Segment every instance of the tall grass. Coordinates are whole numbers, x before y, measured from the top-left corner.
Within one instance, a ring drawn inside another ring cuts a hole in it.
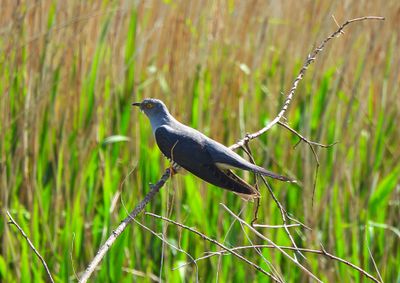
[[[257,163],[274,171],[298,178],[302,185],[298,187],[271,181],[278,198],[291,214],[313,229],[293,229],[298,246],[318,248],[321,242],[326,249],[376,275],[370,251],[385,282],[400,281],[399,182],[400,169],[399,86],[399,3],[395,2],[360,1],[345,6],[339,1],[309,1],[300,3],[255,1],[145,1],[132,3],[125,1],[3,1],[0,8],[0,202],[2,217],[1,226],[0,282],[45,282],[46,276],[41,264],[12,226],[8,226],[5,210],[9,210],[45,258],[57,281],[74,281],[112,230],[149,189],[148,184],[157,181],[168,164],[156,148],[148,120],[129,105],[146,97],[162,98],[177,118],[226,144],[231,144],[249,132],[258,130],[277,114],[287,90],[311,48],[336,28],[332,15],[340,22],[357,16],[378,15],[387,17],[385,23],[367,22],[355,24],[329,46],[311,67],[299,87],[287,118],[292,127],[312,140],[328,144],[339,141],[337,145],[328,149],[317,148],[320,165],[313,204],[312,199],[316,163],[307,145],[301,144],[294,150],[297,138],[282,128],[275,128],[251,144]],[[150,282],[158,278],[171,282],[195,281],[197,272],[201,282],[266,281],[265,277],[231,256],[214,257],[179,269],[174,268],[189,260],[186,255],[163,245],[159,239],[135,223],[113,246],[95,277],[96,282]],[[174,177],[146,209],[192,226],[229,246],[249,244],[246,232],[253,243],[260,243],[250,232],[241,228],[218,204],[224,203],[247,220],[251,220],[254,206],[229,193],[206,184],[190,175]],[[197,258],[215,247],[192,234],[143,215],[137,220]],[[362,282],[366,279],[348,267],[316,255],[307,255],[306,266],[322,280]],[[307,277],[277,251],[264,249],[261,254],[290,282],[306,281]],[[280,211],[262,186],[259,223],[281,224]],[[283,229],[264,229],[263,233],[279,245],[291,245]],[[253,250],[246,250],[241,253],[267,270],[270,266]]]

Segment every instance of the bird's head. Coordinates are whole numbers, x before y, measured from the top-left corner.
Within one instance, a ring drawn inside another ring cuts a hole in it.
[[[152,98],[147,98],[140,102],[131,104],[134,106],[140,107],[140,110],[144,112],[150,119],[159,117],[167,115],[169,113],[167,108],[164,103],[160,100]]]

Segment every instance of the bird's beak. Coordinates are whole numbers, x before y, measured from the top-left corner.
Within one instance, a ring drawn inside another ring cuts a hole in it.
[[[131,106],[134,106],[141,107],[141,103],[140,102],[136,102],[131,104],[133,105]]]

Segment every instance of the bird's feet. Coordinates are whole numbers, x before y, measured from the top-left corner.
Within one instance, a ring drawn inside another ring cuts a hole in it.
[[[172,161],[170,164],[170,170],[171,174],[170,172],[171,177],[172,177],[177,174],[181,167],[175,162]]]

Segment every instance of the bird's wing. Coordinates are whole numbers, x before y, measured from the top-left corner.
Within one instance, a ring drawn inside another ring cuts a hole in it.
[[[207,139],[206,143],[206,147],[213,159],[214,163],[221,168],[236,168],[254,172],[263,175],[276,179],[283,181],[293,181],[289,178],[275,173],[267,170],[261,167],[251,163],[243,158],[239,155],[230,149],[223,145],[211,139]]]
[[[169,126],[165,125],[157,128],[155,132],[155,138],[158,146],[164,155],[169,159],[174,161],[183,167],[190,167],[195,165],[196,163],[200,165],[205,165],[212,164],[213,162],[212,158],[205,148],[204,144],[200,138],[194,135],[189,135],[183,131],[176,130]],[[197,162],[191,162],[195,160]]]
[[[251,198],[258,197],[258,192],[250,185],[228,170],[220,168],[216,165],[205,145],[203,136],[196,133],[190,133],[188,134],[184,131],[176,130],[169,126],[165,125],[157,128],[155,132],[155,138],[158,146],[165,156],[196,176],[216,186],[227,189],[239,194],[250,196]]]

